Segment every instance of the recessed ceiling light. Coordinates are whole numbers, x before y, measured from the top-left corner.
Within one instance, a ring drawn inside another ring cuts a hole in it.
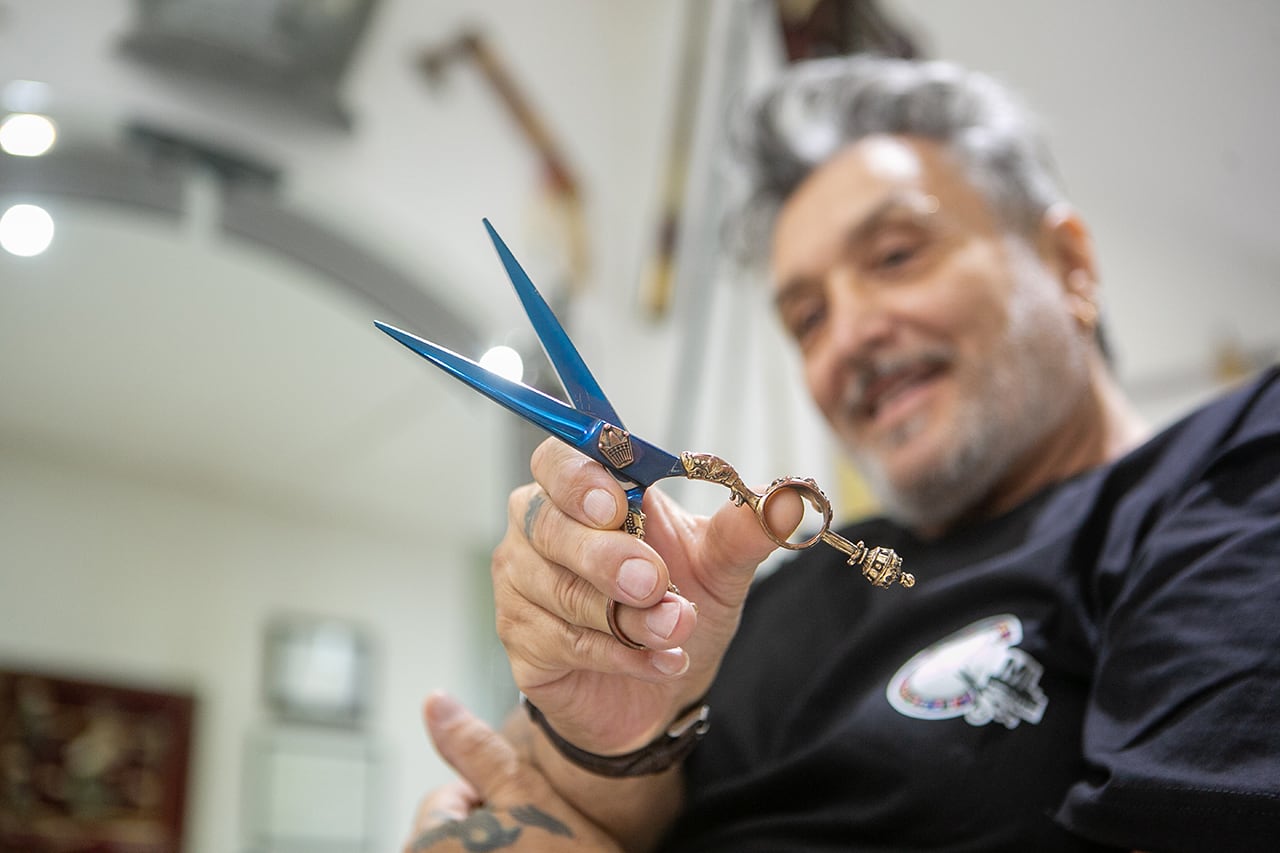
[[[29,257],[41,254],[48,248],[52,241],[54,233],[54,222],[49,213],[39,206],[28,204],[18,204],[12,206],[0,216],[0,247],[12,254],[23,257]]]
[[[39,156],[50,150],[56,141],[57,133],[55,124],[46,116],[30,113],[17,113],[7,116],[0,124],[0,149],[13,156]]]

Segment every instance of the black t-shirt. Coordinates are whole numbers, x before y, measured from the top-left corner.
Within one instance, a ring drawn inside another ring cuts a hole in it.
[[[668,838],[666,851],[1068,851],[1134,848],[1161,851],[1280,850],[1280,372],[1275,371],[1199,411],[1114,463],[1055,485],[1005,516],[927,542],[882,519],[844,530],[849,539],[895,548],[919,581],[914,589],[876,590],[829,549],[812,549],[757,584],[748,597],[741,626],[711,693],[712,729],[686,764],[687,808]]]

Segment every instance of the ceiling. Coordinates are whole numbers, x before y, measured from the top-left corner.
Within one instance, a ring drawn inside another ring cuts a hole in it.
[[[372,327],[377,308],[280,257],[226,237],[192,234],[179,222],[149,213],[122,211],[65,200],[49,205],[57,224],[56,246],[39,258],[0,257],[4,293],[0,315],[0,439],[8,450],[50,464],[78,466],[290,513],[304,512],[383,529],[421,530],[431,524],[425,517],[425,485],[451,483],[470,496],[465,452],[433,442],[433,436],[486,435],[491,413],[459,395],[447,399],[428,380],[425,368]],[[491,490],[492,466],[477,466]]]
[[[133,4],[124,0],[0,0],[0,82],[22,78],[49,82],[47,108],[61,123],[64,162],[96,163],[97,183],[72,171],[59,192],[34,192],[13,162],[0,155],[0,203],[40,195],[58,222],[54,245],[37,259],[0,254],[0,451],[31,460],[86,467],[263,506],[397,531],[493,527],[503,502],[493,497],[522,471],[504,447],[514,428],[505,413],[455,386],[372,329],[373,319],[388,319],[465,350],[528,335],[478,222],[490,216],[539,282],[556,275],[558,260],[545,247],[538,164],[478,75],[461,68],[438,90],[427,87],[414,66],[422,47],[450,40],[465,26],[479,26],[500,50],[587,185],[595,317],[610,321],[582,328],[592,363],[628,367],[629,348],[616,343],[653,334],[629,317],[657,206],[684,16],[679,0],[483,0],[382,0],[338,95],[351,117],[350,130],[207,81],[198,85],[132,60],[118,49],[132,24]],[[1280,182],[1271,151],[1280,132],[1273,85],[1280,76],[1280,6],[1243,1],[1209,4],[1157,0],[1057,2],[900,0],[885,5],[920,33],[926,50],[996,72],[1043,108],[1072,192],[1099,232],[1109,312],[1131,388],[1173,376],[1174,390],[1150,393],[1153,412],[1202,390],[1191,378],[1224,335],[1263,351],[1276,343],[1278,249],[1272,234]],[[141,121],[229,150],[279,173],[274,187],[222,196],[206,172],[143,168],[125,130]],[[665,406],[663,374],[624,390],[628,411]],[[431,495],[449,495],[426,514]]]

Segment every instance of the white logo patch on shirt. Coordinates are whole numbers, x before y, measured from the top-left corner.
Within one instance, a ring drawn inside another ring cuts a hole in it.
[[[1022,721],[1034,724],[1041,720],[1049,701],[1038,684],[1044,669],[1041,664],[1017,646],[1023,639],[1022,624],[1016,616],[1003,614],[980,620],[936,642],[909,659],[888,682],[886,696],[891,706],[901,714],[917,719],[938,720],[963,716],[970,725],[979,726],[995,721],[1013,730]]]

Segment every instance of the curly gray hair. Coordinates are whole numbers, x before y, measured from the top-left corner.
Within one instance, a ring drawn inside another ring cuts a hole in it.
[[[1033,234],[1047,208],[1065,198],[1036,120],[1007,89],[988,76],[942,61],[920,61],[858,55],[810,61],[791,67],[752,102],[734,129],[733,147],[748,180],[743,239],[758,248],[780,205],[810,172],[846,146],[866,136],[881,134],[920,136],[941,142],[959,158],[972,180],[1007,226],[1021,234]]]
[[[759,261],[770,242],[765,237],[782,203],[812,171],[849,144],[867,136],[885,134],[925,137],[942,143],[960,160],[972,181],[1009,229],[1028,238],[1035,234],[1047,209],[1066,198],[1038,121],[1010,90],[987,75],[948,63],[861,55],[809,61],[792,66],[751,103],[731,137],[739,165],[745,168],[747,197],[738,231],[740,259]],[[1098,345],[1109,364],[1114,356],[1101,318],[1094,330]]]

